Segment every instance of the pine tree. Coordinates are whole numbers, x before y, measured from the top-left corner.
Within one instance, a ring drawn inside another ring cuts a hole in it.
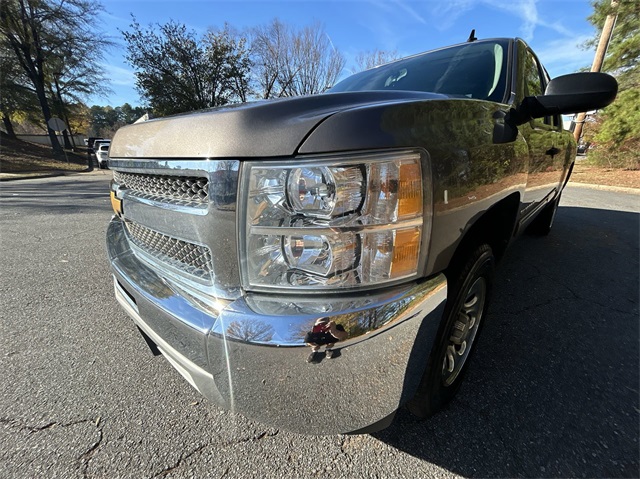
[[[585,138],[598,146],[590,152],[591,160],[600,165],[633,169],[640,169],[640,2],[636,0],[618,0],[617,5],[612,5],[611,0],[598,0],[593,3],[594,12],[588,19],[598,30],[596,37],[588,44],[593,47],[597,42],[606,17],[616,9],[617,19],[612,38],[608,48],[603,67],[604,71],[616,76],[620,86],[618,96],[614,103],[602,111],[597,122],[585,132]]]

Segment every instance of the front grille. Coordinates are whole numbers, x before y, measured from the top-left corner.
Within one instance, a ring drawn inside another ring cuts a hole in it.
[[[172,203],[184,205],[204,205],[208,200],[208,182],[207,178],[195,177],[160,175],[129,173],[114,171],[114,181],[123,189],[127,189],[130,194],[140,197],[161,201],[168,201]]]
[[[168,236],[127,220],[126,227],[130,241],[141,250],[151,256],[183,272],[201,279],[210,279],[212,270],[212,257],[209,248]]]

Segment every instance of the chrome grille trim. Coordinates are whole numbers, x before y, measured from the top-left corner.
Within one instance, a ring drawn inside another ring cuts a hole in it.
[[[118,187],[130,194],[140,198],[180,205],[181,206],[200,206],[207,204],[209,196],[209,183],[207,178],[194,176],[181,176],[135,173],[114,171],[114,180]]]
[[[189,242],[166,235],[130,221],[126,221],[125,224],[128,238],[132,244],[150,256],[182,272],[202,280],[210,280],[213,271],[211,251],[208,247]]]
[[[122,220],[141,225],[151,230],[179,240],[206,248],[211,256],[209,274],[205,274],[203,268],[192,268],[165,255],[154,255],[134,242],[126,227],[123,228],[129,246],[138,259],[149,264],[174,286],[179,285],[187,289],[191,295],[200,294],[205,298],[232,300],[241,296],[237,247],[236,198],[241,161],[232,159],[219,160],[198,158],[187,159],[159,158],[109,158],[109,167],[114,173],[111,189],[117,197],[123,200]],[[184,205],[177,200],[157,197],[153,199],[143,198],[141,194],[118,184],[116,173],[155,176],[168,176],[176,178],[193,177],[208,180],[208,201],[199,204],[191,203]]]

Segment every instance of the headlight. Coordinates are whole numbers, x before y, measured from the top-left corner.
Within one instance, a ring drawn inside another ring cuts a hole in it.
[[[243,169],[240,233],[241,265],[243,285],[246,289],[261,290],[278,288],[316,290],[368,287],[417,276],[424,241],[425,219],[430,220],[430,196],[423,193],[423,184],[428,184],[429,176],[419,151],[391,152],[327,157],[323,159],[300,158],[293,162],[245,162]]]

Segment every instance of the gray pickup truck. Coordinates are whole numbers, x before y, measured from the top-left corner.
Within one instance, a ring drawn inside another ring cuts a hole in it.
[[[346,78],[325,94],[243,104],[155,120],[119,129],[111,144],[109,166],[114,172],[110,193],[115,214],[108,228],[107,244],[117,298],[154,352],[162,355],[202,394],[221,406],[270,425],[308,434],[365,433],[387,426],[403,404],[418,416],[428,417],[448,403],[459,389],[487,312],[495,267],[510,242],[525,229],[540,234],[548,233],[576,154],[575,141],[562,127],[561,114],[602,108],[614,100],[618,85],[610,75],[578,72],[551,80],[535,55],[521,39],[492,39],[456,45],[402,59]]]

